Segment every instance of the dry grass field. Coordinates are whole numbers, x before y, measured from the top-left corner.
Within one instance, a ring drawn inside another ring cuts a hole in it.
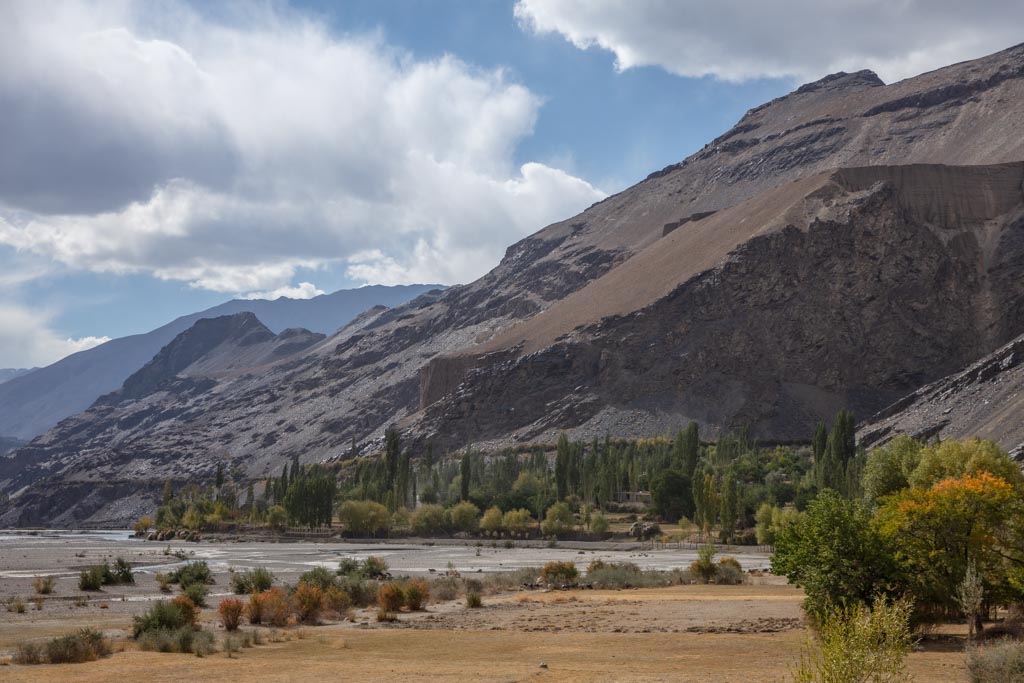
[[[0,666],[0,681],[118,681],[311,681],[334,680],[359,681],[786,681],[808,633],[800,623],[800,591],[777,583],[737,586],[677,586],[669,588],[609,591],[523,591],[486,598],[484,608],[470,611],[459,602],[432,604],[425,613],[403,614],[397,624],[376,624],[370,610],[358,611],[353,622],[289,629],[273,633],[262,627],[266,640],[279,640],[243,650],[230,659],[223,651],[205,657],[137,651],[121,630],[130,624],[126,614],[103,614],[97,609],[79,610],[73,618],[22,620],[17,626],[0,619],[0,650],[28,638],[45,638],[85,625],[101,627],[117,639],[113,657],[82,665]],[[955,643],[947,647],[928,647],[910,656],[911,669],[918,683],[964,680],[962,649]],[[212,610],[204,610],[204,627],[216,630]]]

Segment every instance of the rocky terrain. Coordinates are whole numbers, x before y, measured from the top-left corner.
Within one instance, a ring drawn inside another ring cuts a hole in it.
[[[832,75],[748,112],[735,127],[692,156],[571,218],[512,245],[498,267],[474,283],[428,294],[388,310],[373,309],[319,343],[254,369],[218,365],[232,354],[208,350],[221,361],[194,359],[192,368],[180,372],[183,391],[127,392],[116,406],[101,400],[87,412],[64,421],[0,466],[0,489],[15,495],[0,524],[24,524],[56,519],[95,521],[128,514],[124,500],[149,501],[164,478],[188,480],[208,475],[220,461],[258,479],[295,454],[305,463],[340,458],[354,437],[366,453],[374,450],[386,425],[398,423],[414,447],[543,440],[563,429],[579,434],[650,435],[697,419],[708,436],[744,424],[760,439],[807,437],[816,421],[846,405],[867,416],[901,396],[964,366],[1024,333],[1023,280],[1024,45],[996,54],[886,86],[870,72]]]
[[[275,333],[294,326],[324,333],[333,332],[369,307],[376,305],[392,306],[403,303],[438,286],[434,285],[408,285],[404,286],[374,286],[340,291],[303,300],[281,298],[274,300],[232,300],[206,310],[180,317],[150,332],[115,339],[93,348],[76,353],[46,367],[29,370],[0,370],[0,434],[30,441],[65,418],[86,409],[100,396],[117,389],[126,378],[145,364],[165,345],[200,319],[248,311],[255,313]]]
[[[1019,459],[1024,458],[1024,335],[962,370],[921,388],[883,410],[862,425],[857,438],[867,446],[879,445],[899,434],[909,434],[918,438],[962,438],[974,436],[994,439]]]

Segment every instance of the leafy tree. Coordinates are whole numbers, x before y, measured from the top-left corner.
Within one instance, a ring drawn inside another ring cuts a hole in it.
[[[371,501],[356,501],[351,500],[343,502],[339,510],[338,516],[348,532],[357,535],[377,536],[390,530],[391,518],[390,514],[384,505]]]
[[[519,535],[528,532],[534,521],[528,509],[518,509],[509,511],[504,514],[502,523],[505,529],[514,534]]]
[[[556,448],[555,475],[556,493],[558,501],[564,500],[569,494],[569,472],[571,455],[569,442],[567,435],[563,432],[559,436]]]
[[[654,478],[651,487],[651,493],[655,509],[660,517],[671,522],[677,522],[682,517],[691,517],[694,512],[694,507],[690,481],[680,470],[670,469],[662,472]]]
[[[471,465],[471,452],[468,446],[466,451],[462,458],[460,465],[460,501],[467,501],[469,497],[472,470]]]
[[[443,531],[445,527],[445,520],[444,509],[440,505],[432,504],[421,505],[412,515],[411,520],[411,526],[414,532],[420,535],[429,535],[439,533]]]
[[[872,525],[870,512],[863,503],[846,500],[835,491],[825,490],[810,504],[807,510],[796,522],[779,533],[771,563],[772,573],[786,576],[790,582],[803,587],[806,594],[805,607],[810,614],[821,618],[832,606],[847,602],[871,604],[877,596],[892,593],[897,572],[892,555],[883,538]]]
[[[485,532],[490,533],[494,533],[500,531],[502,527],[503,514],[500,508],[496,506],[491,506],[484,514],[480,522],[480,529]]]
[[[921,444],[908,436],[901,435],[881,447],[872,449],[867,455],[862,477],[862,485],[865,498],[871,502],[907,487],[909,477],[920,462]]]
[[[547,536],[561,536],[571,531],[574,526],[574,520],[572,511],[565,502],[558,502],[551,506],[547,511],[541,527],[542,532]]]
[[[456,530],[469,533],[477,531],[479,527],[480,511],[478,507],[469,501],[462,501],[451,509],[451,516],[452,524]]]
[[[699,433],[699,428],[697,422],[691,421],[683,434],[682,447],[682,473],[691,481],[698,464],[700,446]]]

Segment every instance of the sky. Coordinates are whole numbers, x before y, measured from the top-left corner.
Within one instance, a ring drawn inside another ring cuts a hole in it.
[[[735,123],[746,110],[832,72],[872,68],[888,83],[1019,43],[1024,3],[992,0],[965,3],[946,0],[781,0],[771,3],[740,0],[388,0],[333,2],[310,0],[208,3],[173,0],[38,3],[33,0],[0,2],[0,368],[43,365],[113,337],[147,331],[172,319],[236,297],[301,298],[364,284],[459,283],[474,280],[496,264],[508,245],[691,154]]]

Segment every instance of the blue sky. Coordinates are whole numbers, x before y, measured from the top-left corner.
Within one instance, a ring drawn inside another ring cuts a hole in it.
[[[0,145],[9,150],[0,172],[0,367],[42,364],[106,338],[141,332],[235,296],[306,296],[367,283],[465,282],[493,267],[508,244],[692,153],[736,122],[746,110],[831,71],[869,66],[889,80],[1007,47],[1014,41],[1005,16],[1020,12],[1013,3],[985,2],[965,15],[955,6],[849,0],[825,9],[800,1],[781,3],[764,16],[735,0],[710,8],[698,2],[537,0],[464,2],[431,0],[207,4],[180,2],[65,3],[41,10],[35,2],[15,0],[0,7],[0,106]],[[891,28],[859,19],[869,5]],[[959,33],[944,42],[934,36],[955,25]]]

